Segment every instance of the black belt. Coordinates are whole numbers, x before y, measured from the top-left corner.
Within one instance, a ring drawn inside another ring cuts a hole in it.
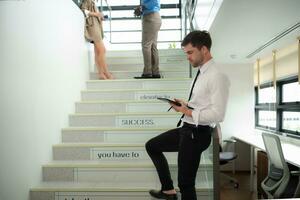
[[[199,127],[206,128],[212,128],[208,125],[198,125],[190,124],[186,122],[184,122],[183,125],[183,127],[196,128],[197,127],[201,128]]]

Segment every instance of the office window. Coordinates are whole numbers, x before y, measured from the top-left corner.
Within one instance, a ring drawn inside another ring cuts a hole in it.
[[[267,88],[263,88],[259,90],[259,102],[258,102],[259,104],[266,103],[275,103],[276,101],[276,89],[273,87],[265,87]]]
[[[287,111],[283,112],[283,129],[286,130],[292,131],[300,133],[300,112],[290,112]]]
[[[283,102],[300,102],[300,84],[298,82],[294,82],[292,83],[284,84],[282,89],[283,91]]]
[[[262,126],[266,127],[267,128],[274,128],[275,130],[276,126],[276,112],[274,111],[266,111],[260,110],[258,113],[259,118],[258,122],[259,120],[259,125]]]
[[[255,88],[255,95],[256,99],[255,110],[255,127],[259,129],[275,131],[274,132],[278,133],[284,133],[290,136],[300,138],[300,87],[297,77],[292,77],[287,79],[281,80],[276,82],[276,87],[274,88],[272,83],[266,83],[261,85],[261,89]]]

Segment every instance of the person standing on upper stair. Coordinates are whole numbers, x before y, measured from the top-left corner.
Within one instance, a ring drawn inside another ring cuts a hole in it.
[[[141,12],[142,18],[142,48],[144,63],[144,67],[142,75],[139,77],[134,78],[161,78],[159,70],[159,57],[158,53],[157,44],[158,33],[162,24],[161,17],[159,13],[160,9],[160,0],[142,0],[142,4],[139,8]]]
[[[98,78],[101,79],[114,79],[113,75],[109,72],[106,61],[105,56],[106,50],[104,45],[103,38],[104,34],[103,33],[102,22],[104,19],[104,15],[100,12],[99,11],[96,5],[97,0],[83,0],[81,7],[86,19],[85,24],[85,30],[84,34],[86,39],[90,42],[94,44],[95,64],[97,66],[98,74]]]

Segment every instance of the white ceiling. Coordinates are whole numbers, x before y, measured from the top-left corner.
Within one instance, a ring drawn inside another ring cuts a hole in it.
[[[277,35],[293,25],[300,22],[300,0],[224,0],[211,26],[210,31],[213,42],[212,52],[214,57],[218,62],[233,63],[251,63],[259,57],[262,57],[267,54],[271,54],[272,50],[278,48],[282,47],[296,41],[296,39],[300,34],[300,28],[298,28],[261,52],[247,60],[246,56],[248,55],[259,47],[273,38]]]

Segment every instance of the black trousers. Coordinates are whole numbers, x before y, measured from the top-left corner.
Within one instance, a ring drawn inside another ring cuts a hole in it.
[[[174,189],[173,182],[171,177],[168,163],[163,153],[164,152],[178,152],[178,186],[181,192],[182,200],[196,200],[197,198],[195,188],[195,181],[197,172],[200,162],[202,152],[208,148],[210,144],[211,140],[211,136],[212,128],[208,126],[196,126],[185,123],[182,127],[170,130],[155,137],[149,140],[146,144],[146,149],[156,168],[162,186],[161,190],[169,190]]]

